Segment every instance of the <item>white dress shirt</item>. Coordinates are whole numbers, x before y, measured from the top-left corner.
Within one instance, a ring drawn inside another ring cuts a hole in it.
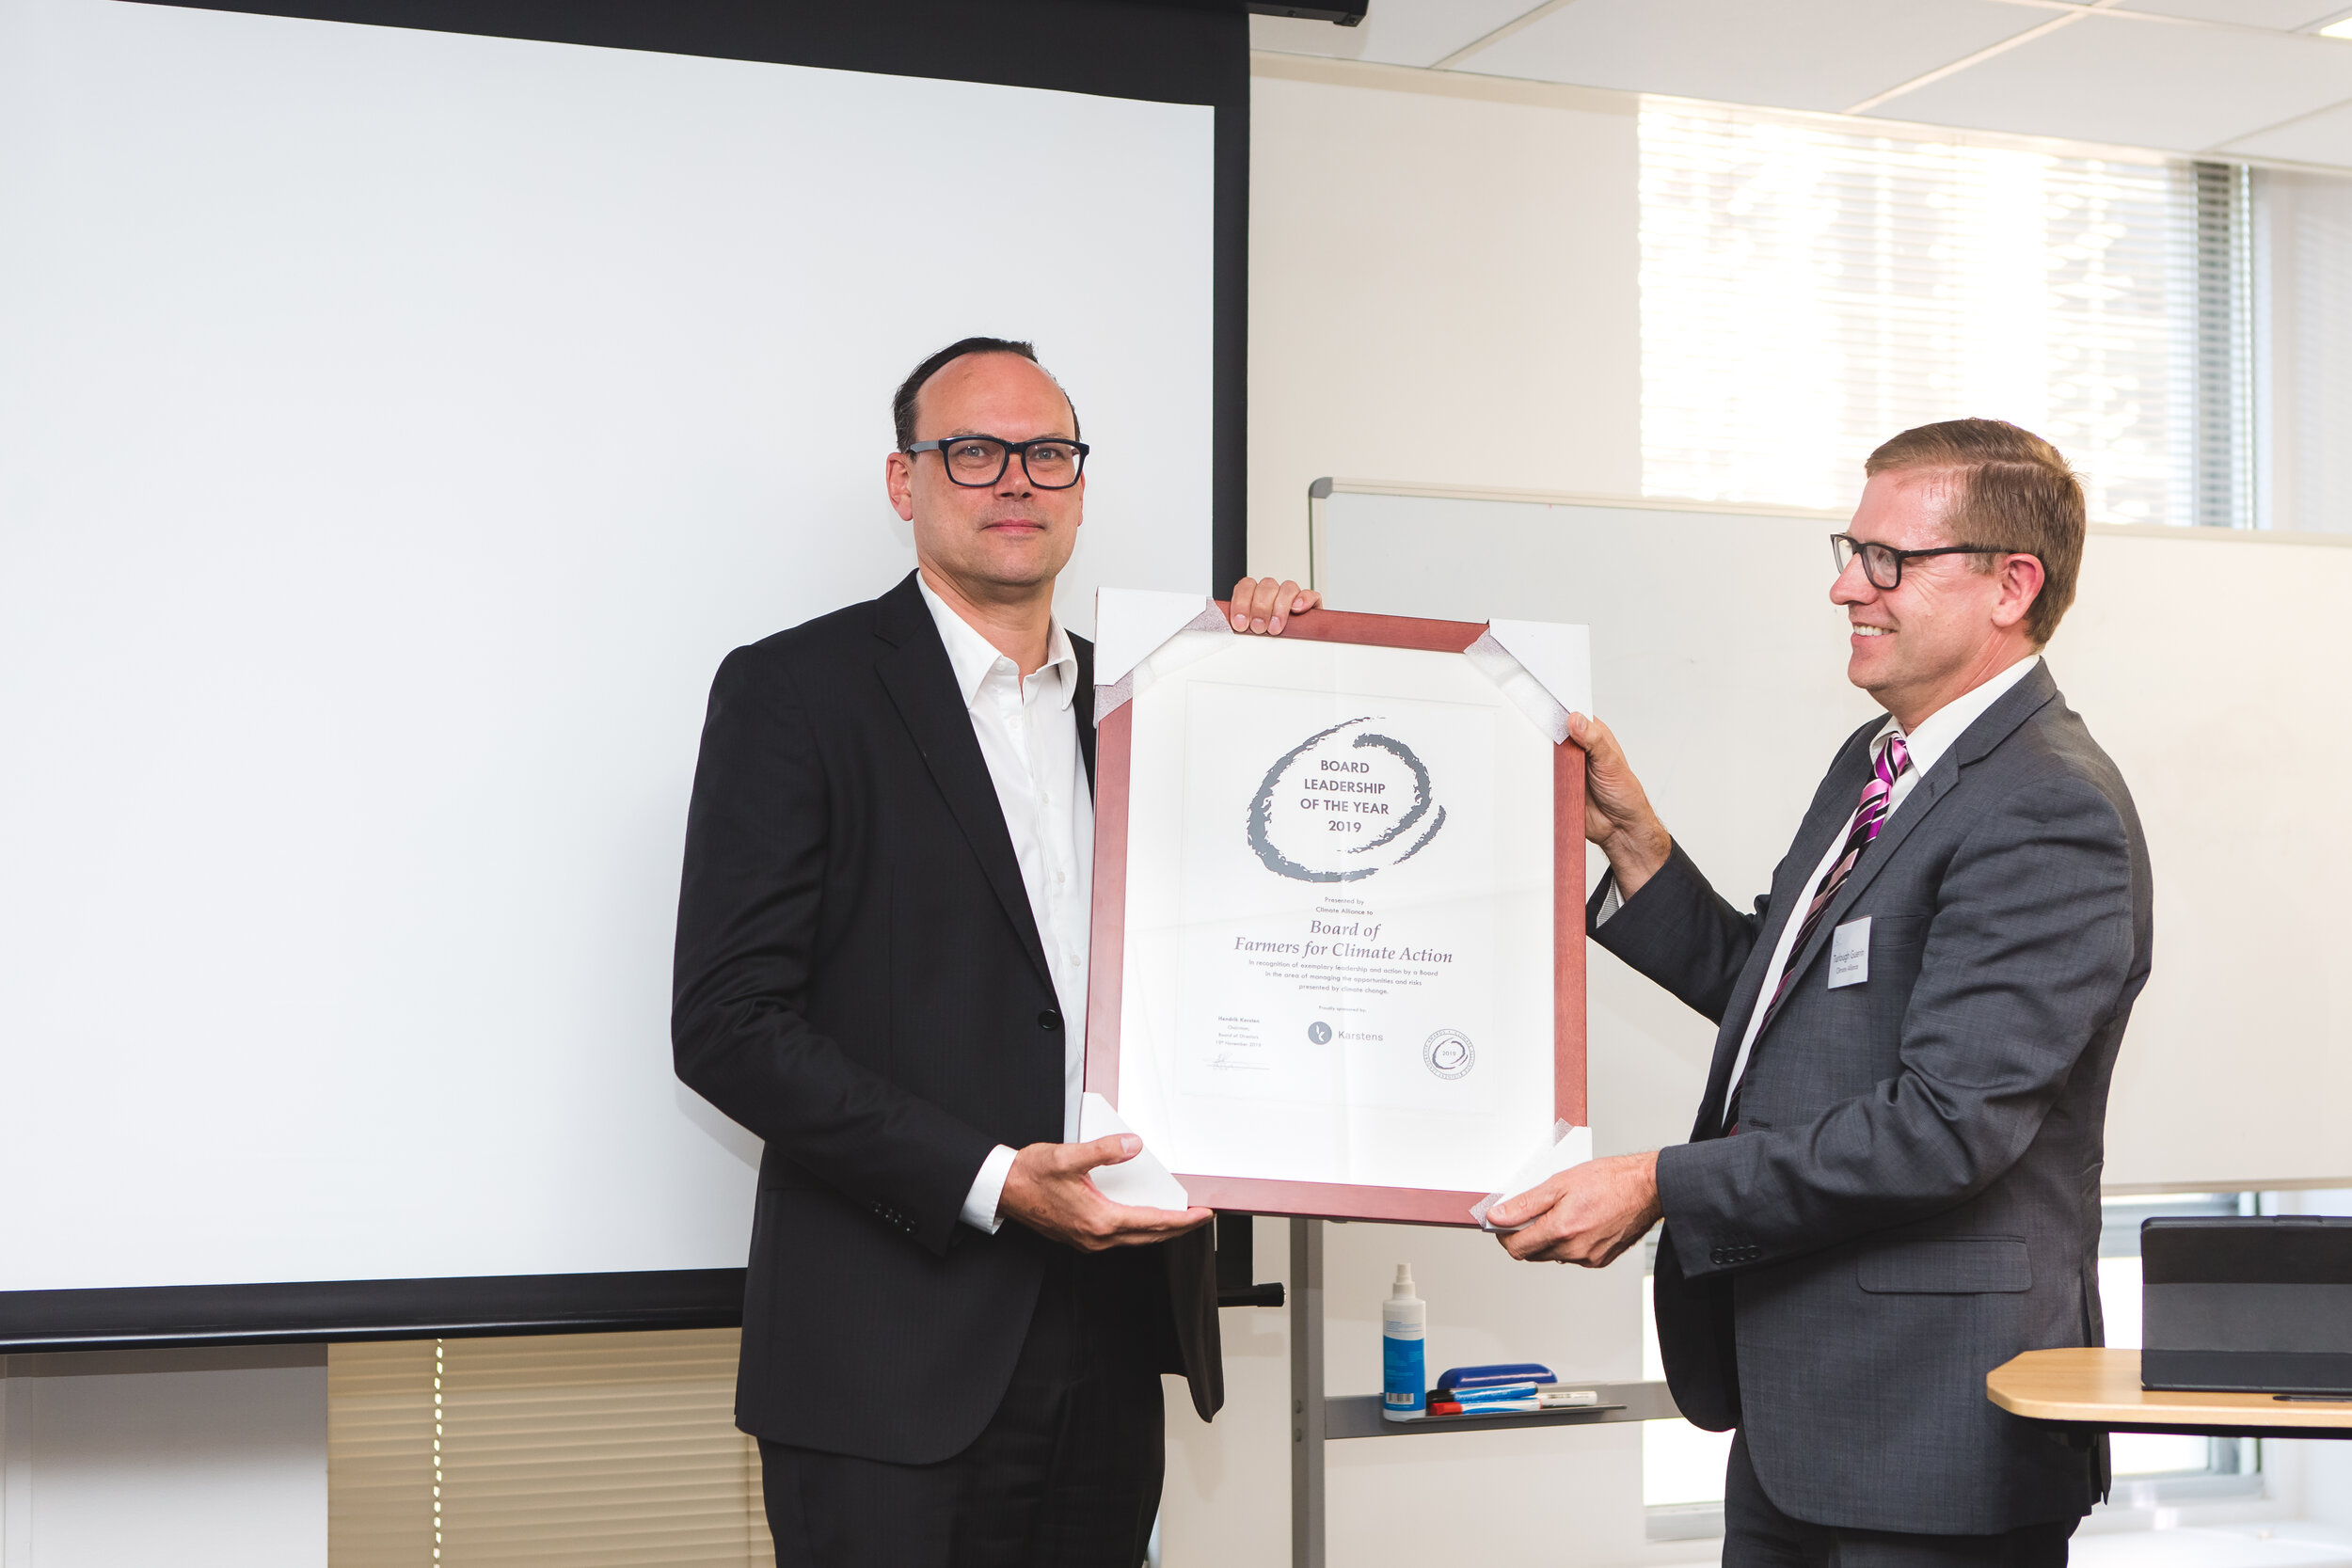
[[[1059,1004],[1064,1045],[1063,1140],[1076,1140],[1084,1060],[1093,832],[1092,800],[1073,710],[1079,676],[1077,658],[1065,630],[1057,620],[1050,626],[1046,664],[1024,680],[1015,665],[958,614],[918,576],[918,588],[938,627],[1002,812]],[[1001,1144],[983,1162],[961,1212],[964,1222],[992,1234],[1001,1227],[1000,1197],[1016,1151]]]

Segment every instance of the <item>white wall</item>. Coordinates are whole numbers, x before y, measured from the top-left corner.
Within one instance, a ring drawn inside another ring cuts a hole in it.
[[[1610,494],[1640,493],[1636,102],[1631,95],[1261,53],[1253,57],[1249,435],[1250,569],[1304,578],[1307,484],[1323,476]]]
[[[326,1568],[327,1556],[326,1372],[324,1346],[278,1351],[102,1353],[0,1357],[0,1568]]]

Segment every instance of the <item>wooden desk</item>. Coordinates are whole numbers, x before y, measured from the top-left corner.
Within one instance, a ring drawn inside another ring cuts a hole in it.
[[[2106,1431],[2239,1436],[2352,1439],[2352,1401],[2281,1400],[2267,1394],[2153,1391],[2141,1388],[2139,1355],[2137,1350],[2074,1348],[2026,1352],[1990,1372],[1986,1380],[1988,1396],[1997,1406],[2022,1417]]]

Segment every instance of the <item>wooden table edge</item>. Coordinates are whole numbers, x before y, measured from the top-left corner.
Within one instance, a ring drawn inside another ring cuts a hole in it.
[[[2096,1426],[2177,1429],[2189,1433],[2249,1428],[2299,1429],[2320,1433],[2352,1429],[2352,1398],[2337,1403],[2274,1400],[2269,1394],[2147,1390],[2140,1388],[2137,1350],[2073,1347],[2023,1353],[1985,1375],[1987,1398],[1999,1408],[2023,1418]],[[2126,1400],[2070,1398],[2017,1390],[2013,1381],[2020,1375],[2069,1375],[2081,1380],[2104,1371],[2110,1378],[2127,1366],[2132,1397]]]

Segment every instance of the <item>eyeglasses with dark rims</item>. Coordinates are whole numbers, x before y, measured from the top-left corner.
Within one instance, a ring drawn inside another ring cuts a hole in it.
[[[987,435],[968,435],[914,443],[904,450],[911,457],[926,451],[938,451],[949,481],[963,487],[989,487],[1000,482],[1017,452],[1028,480],[1040,489],[1067,489],[1077,483],[1090,448],[1087,443],[1057,437],[1041,437],[1016,443]]]
[[[1858,554],[1862,559],[1866,577],[1874,586],[1886,591],[1899,587],[1904,563],[1910,560],[1955,554],[2030,555],[2034,552],[1964,544],[1923,549],[1902,550],[1883,544],[1860,541],[1846,533],[1830,535],[1836,570],[1841,575]]]

